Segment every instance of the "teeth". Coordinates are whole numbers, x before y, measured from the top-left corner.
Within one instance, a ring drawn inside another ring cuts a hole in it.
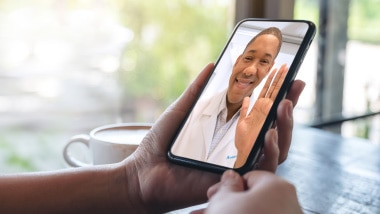
[[[236,84],[237,82],[238,87],[242,88],[246,88],[250,87],[250,85],[254,82],[247,79],[236,79]]]
[[[240,85],[247,86],[249,85],[249,83],[239,82]]]
[[[237,79],[237,83],[238,81],[240,84],[249,85],[247,84],[252,84],[253,82],[253,81],[246,79]]]

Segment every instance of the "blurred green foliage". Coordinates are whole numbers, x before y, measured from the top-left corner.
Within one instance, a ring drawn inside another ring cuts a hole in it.
[[[16,35],[16,44],[23,44],[24,40],[33,42],[30,53],[35,53],[35,43],[40,42],[55,41],[65,45],[75,44],[72,55],[74,59],[66,62],[74,64],[72,69],[61,69],[66,66],[43,67],[42,62],[37,70],[28,63],[39,58],[32,54],[19,62],[20,67],[26,72],[16,77],[24,78],[22,75],[36,77],[57,75],[57,70],[72,74],[70,80],[88,76],[88,80],[80,83],[89,83],[91,93],[77,90],[71,99],[61,100],[63,104],[42,113],[44,120],[37,118],[41,111],[33,108],[35,103],[27,102],[24,106],[31,106],[32,111],[24,112],[14,111],[15,120],[9,119],[9,123],[3,119],[0,125],[4,126],[0,132],[0,168],[2,172],[33,171],[47,170],[66,167],[62,155],[62,147],[74,130],[85,130],[99,126],[98,121],[110,123],[119,122],[119,105],[110,102],[105,110],[112,113],[98,112],[96,107],[86,111],[75,111],[83,107],[78,105],[72,112],[68,101],[85,98],[84,102],[95,105],[99,102],[104,102],[103,98],[98,96],[98,91],[116,88],[115,93],[119,93],[119,86],[113,81],[116,76],[124,92],[114,96],[123,99],[122,108],[127,105],[128,110],[120,113],[131,115],[125,122],[153,122],[171,102],[177,98],[206,64],[210,62],[215,62],[232,30],[230,11],[230,0],[188,0],[184,1],[166,0],[156,1],[122,0],[0,0],[0,18],[5,21],[0,22],[1,31],[5,29],[15,34],[2,35],[2,41],[14,41],[14,37],[5,37],[9,35]],[[91,56],[109,57],[121,63],[113,67],[119,69],[105,72],[101,67],[102,63],[93,61],[103,59]],[[127,37],[122,43],[110,41],[111,35],[121,32],[127,28],[135,34],[130,42]],[[26,96],[36,98],[38,94],[29,90],[23,95],[23,88],[6,97],[15,100]],[[25,79],[27,89],[33,88],[29,78]],[[148,107],[142,108],[141,100],[146,101]],[[48,98],[49,104],[58,101],[54,98]],[[58,74],[62,81],[66,81],[64,74]],[[10,114],[0,108],[0,114]],[[87,50],[80,50],[82,42]],[[55,55],[55,50],[47,53],[47,55]],[[99,77],[113,80],[99,81]],[[146,116],[147,112],[154,112],[154,115]],[[111,114],[111,119],[101,119]],[[43,98],[31,100],[40,102]],[[86,88],[76,87],[73,90]],[[102,43],[110,43],[109,47]],[[121,31],[111,31],[116,28]],[[102,48],[97,49],[98,43]],[[102,85],[95,85],[101,81]],[[114,48],[113,43],[119,46]],[[118,52],[123,48],[123,53]],[[110,30],[109,35],[105,31]],[[0,53],[6,52],[0,49]],[[70,93],[65,91],[66,96]]]
[[[9,168],[15,168],[30,171],[36,170],[36,168],[32,162],[30,161],[29,157],[21,156],[19,153],[18,148],[13,146],[13,143],[6,139],[5,134],[1,133],[0,136],[0,150],[3,151],[8,151],[5,153],[0,153],[2,157],[2,161],[0,165],[2,169],[6,167]]]
[[[32,2],[21,0],[0,0],[0,10],[11,10],[28,6],[37,8],[56,9],[62,7],[69,10],[88,8],[108,7],[112,16],[116,16],[123,26],[134,32],[133,40],[126,45],[121,61],[119,81],[124,86],[124,95],[131,99],[145,97],[158,101],[159,105],[164,108],[180,95],[187,85],[208,62],[215,62],[225,43],[232,29],[232,17],[229,17],[232,1],[224,0],[192,0],[182,1],[170,0],[150,1],[132,0],[88,1],[68,0],[62,1],[36,0]]]
[[[357,40],[362,42],[369,43],[380,44],[380,13],[377,11],[380,11],[380,0],[350,0],[350,7],[348,23],[348,36],[350,40]],[[297,19],[307,19],[313,21],[318,27],[319,9],[319,0],[296,0],[294,17]]]
[[[294,17],[296,19],[304,19],[309,20],[313,22],[318,26],[319,18],[319,0],[295,0]]]
[[[118,2],[120,19],[125,26],[134,32],[134,38],[125,48],[120,69],[120,79],[123,84],[125,95],[129,99],[145,97],[156,100],[161,110],[178,97],[189,83],[208,62],[215,62],[225,43],[231,30],[229,23],[228,8],[224,5],[204,3],[206,1],[175,1],[171,0],[153,1],[127,0]]]
[[[369,43],[380,44],[380,0],[351,0],[350,15],[348,22],[349,28],[348,34],[350,39],[357,40]]]

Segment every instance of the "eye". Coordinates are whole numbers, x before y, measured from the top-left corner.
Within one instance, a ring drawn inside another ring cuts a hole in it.
[[[254,60],[252,59],[254,58],[250,56],[246,56],[245,58],[244,56],[244,61],[247,62]]]
[[[265,59],[261,59],[263,60],[260,60],[260,64],[265,65],[269,64],[269,60]]]

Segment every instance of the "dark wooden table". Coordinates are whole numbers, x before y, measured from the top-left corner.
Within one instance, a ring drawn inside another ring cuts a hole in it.
[[[295,185],[300,203],[305,214],[315,213],[326,214],[380,214],[380,146],[359,138],[344,138],[339,135],[318,129],[300,126],[296,126],[294,129],[293,139],[287,160],[278,167],[277,174]],[[206,207],[208,203],[172,212],[170,213],[189,213],[190,211]]]
[[[277,174],[284,178],[296,186],[299,200],[303,208],[305,213],[343,214],[354,213],[380,213],[380,146],[362,139],[352,138],[342,138],[341,136],[317,129],[298,126],[294,130],[293,140],[288,159],[278,169]]]

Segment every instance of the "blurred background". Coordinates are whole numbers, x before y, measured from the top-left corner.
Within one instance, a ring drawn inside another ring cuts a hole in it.
[[[53,170],[67,167],[62,157],[62,150],[66,142],[75,134],[87,133],[98,126],[121,122],[154,122],[170,103],[174,101],[207,63],[215,62],[237,22],[246,17],[305,19],[313,21],[317,25],[318,31],[297,77],[306,81],[307,86],[295,111],[295,120],[297,124],[325,129],[349,137],[369,138],[373,143],[380,143],[380,92],[379,67],[376,62],[380,49],[380,7],[379,0],[277,0],[243,0],[239,1],[225,0],[188,0],[184,1],[166,0],[157,1],[117,0],[0,0],[0,173]]]

